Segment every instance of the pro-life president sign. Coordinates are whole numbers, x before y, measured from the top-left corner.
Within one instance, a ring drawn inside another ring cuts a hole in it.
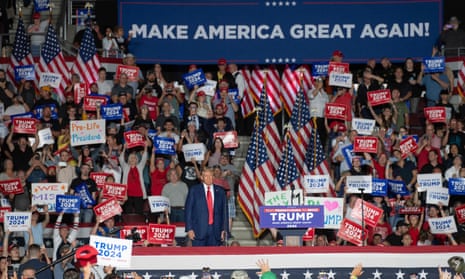
[[[76,146],[92,144],[104,143],[106,140],[105,136],[106,128],[105,123],[106,123],[104,119],[99,119],[97,120],[87,120],[71,121],[70,125],[71,143],[72,146]]]
[[[311,227],[320,228],[324,227],[324,211],[323,206],[260,206],[260,227],[265,228],[307,228]]]

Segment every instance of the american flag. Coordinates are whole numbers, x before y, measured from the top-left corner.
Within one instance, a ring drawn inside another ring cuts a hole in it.
[[[280,112],[282,108],[280,97],[280,80],[279,73],[277,69],[273,68],[262,70],[255,68],[252,73],[250,84],[252,95],[256,101],[260,99],[260,95],[266,79],[267,87],[267,92],[269,99],[269,104],[274,115]]]
[[[277,174],[276,179],[278,186],[282,189],[287,189],[285,188],[294,189],[299,188],[301,184],[300,181],[300,175],[297,169],[292,145],[289,133],[288,133],[284,151],[281,161],[277,170]]]
[[[464,60],[461,68],[457,75],[457,90],[460,95],[460,96],[464,97],[465,95],[465,62]]]
[[[292,70],[287,64],[282,75],[281,84],[281,96],[286,112],[290,115],[293,110],[293,107],[296,100],[296,93],[301,86],[304,93],[313,88],[312,77],[309,68],[306,66],[302,66],[295,70]]]
[[[63,103],[64,99],[64,92],[66,87],[69,82],[69,70],[66,64],[66,62],[62,53],[59,41],[58,41],[56,32],[53,26],[49,24],[46,36],[45,42],[41,50],[41,54],[39,63],[36,71],[40,78],[40,73],[53,73],[60,74],[62,78],[59,87],[55,89],[58,96]]]
[[[241,73],[244,78],[246,85],[246,89],[243,96],[241,104],[241,109],[243,117],[245,118],[251,115],[253,112],[255,108],[255,103],[251,92],[250,85],[251,76],[250,71],[246,68],[241,69]]]
[[[9,80],[13,82],[15,81],[15,73],[14,68],[18,66],[29,65],[33,65],[34,61],[31,52],[30,42],[27,36],[22,18],[20,16],[18,23],[12,54],[10,57],[9,67],[7,72]]]
[[[319,135],[316,129],[314,128],[311,133],[310,142],[309,141],[308,152],[306,158],[306,164],[311,174],[317,175],[321,175],[330,174],[330,169],[327,160],[326,160],[323,147],[321,143]],[[333,182],[330,181],[329,191],[328,195],[335,197],[336,195]]]
[[[91,27],[87,27],[84,33],[79,50],[79,52],[72,69],[72,72],[79,74],[82,82],[85,82],[89,85],[97,81],[98,79],[98,69],[101,67],[100,62],[98,57],[93,34],[90,28]]]
[[[253,233],[256,238],[262,233],[259,224],[259,207],[263,205],[264,199],[264,193],[276,190],[273,183],[275,174],[276,167],[272,164],[270,156],[269,149],[280,149],[272,143],[277,139],[279,140],[279,135],[270,109],[268,104],[268,100],[265,89],[261,96],[254,130],[252,134],[251,141],[247,152],[246,161],[242,171],[242,174],[240,179],[238,197],[240,205],[251,224],[253,228]],[[263,135],[268,132],[273,134],[264,139]]]

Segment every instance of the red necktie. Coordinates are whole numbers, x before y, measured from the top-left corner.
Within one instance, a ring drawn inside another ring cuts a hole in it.
[[[211,190],[210,191],[211,186],[207,186],[207,203],[209,219],[208,220],[208,224],[211,225],[213,224],[213,202]]]

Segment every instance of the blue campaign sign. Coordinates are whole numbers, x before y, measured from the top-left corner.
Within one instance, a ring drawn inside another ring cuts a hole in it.
[[[204,73],[202,69],[197,69],[197,70],[187,73],[183,75],[183,79],[186,86],[190,89],[194,88],[195,84],[199,86],[203,84],[207,81]]]
[[[389,191],[393,194],[400,194],[398,195],[405,196],[410,195],[410,193],[406,187],[405,183],[404,181],[396,180],[388,180],[387,183],[388,183]]]
[[[175,141],[173,138],[161,137],[155,137],[154,140],[155,153],[157,154],[174,155],[176,154],[175,145]]]
[[[81,200],[79,196],[61,195],[57,195],[56,198],[56,211],[58,212],[71,213],[79,213],[80,211]]]
[[[425,57],[422,61],[425,67],[424,70],[425,73],[429,73],[444,72],[445,68],[445,57]]]
[[[50,0],[34,0],[34,9],[36,12],[47,11],[50,9],[49,6],[49,4]]]
[[[25,65],[21,66],[16,66],[14,67],[15,79],[16,81],[27,80],[34,80],[35,78],[35,72],[34,65]]]
[[[147,132],[147,137],[153,141],[151,142],[154,142],[156,137],[157,137],[158,131],[154,129],[149,129]]]
[[[86,184],[84,183],[82,183],[75,187],[75,189],[76,195],[80,197],[81,203],[81,208],[87,208],[96,204],[96,202],[89,191]]]
[[[421,58],[431,54],[431,48],[441,31],[441,20],[442,0],[370,0],[354,2],[350,0],[332,1],[305,0],[285,1],[277,1],[237,0],[233,1],[205,0],[186,0],[182,1],[162,0],[157,1],[141,0],[119,0],[119,23],[133,34],[129,50],[136,55],[139,63],[192,64],[215,64],[221,56],[237,64],[290,63],[308,63],[328,61],[334,50],[342,50],[345,61],[363,63],[370,57],[387,57],[394,61],[402,61],[407,57]]]
[[[324,206],[260,206],[260,227],[263,228],[324,228]]]
[[[34,114],[30,112],[26,112],[28,113],[16,114],[10,116],[12,122],[14,119],[15,118],[30,118],[28,117],[33,118],[34,116]]]
[[[52,114],[52,119],[58,119],[58,115],[56,106],[54,105],[56,104],[46,104],[48,105],[35,106],[34,109],[34,115],[36,119],[41,119],[42,117],[42,113],[45,106],[46,106],[50,107]]]
[[[372,181],[372,191],[371,195],[374,196],[387,196],[387,189],[388,187],[387,180],[383,179],[373,178]]]
[[[328,71],[329,63],[327,62],[318,62],[312,64],[312,76],[315,77],[324,77],[328,76]]]
[[[346,146],[341,149],[343,155],[346,162],[350,169],[351,167],[352,169],[352,159],[354,155],[353,148],[353,144],[351,144]]]
[[[465,178],[449,178],[448,182],[449,192],[450,195],[465,195]]]
[[[101,115],[103,119],[108,120],[120,120],[123,116],[123,109],[121,104],[109,104],[105,105],[102,105],[101,108]]]

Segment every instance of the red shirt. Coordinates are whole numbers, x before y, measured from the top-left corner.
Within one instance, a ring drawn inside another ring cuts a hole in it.
[[[149,115],[150,119],[154,120],[157,118],[158,114],[157,108],[158,104],[158,98],[154,96],[148,95],[142,95],[140,99],[139,100],[139,104],[138,102],[139,107],[143,105],[145,105],[148,107]]]
[[[347,91],[344,95],[337,97],[334,101],[334,103],[341,104],[343,104],[347,106],[346,115],[347,122],[352,120],[352,95],[348,92]]]
[[[167,176],[168,168],[163,171],[157,170],[157,169],[152,172],[151,173],[151,195],[161,195],[164,186],[167,182]]]
[[[139,173],[137,167],[130,167],[130,171],[129,169],[127,184],[128,188],[127,193],[129,197],[141,197],[143,196],[142,187],[144,187],[140,185],[140,178]]]

